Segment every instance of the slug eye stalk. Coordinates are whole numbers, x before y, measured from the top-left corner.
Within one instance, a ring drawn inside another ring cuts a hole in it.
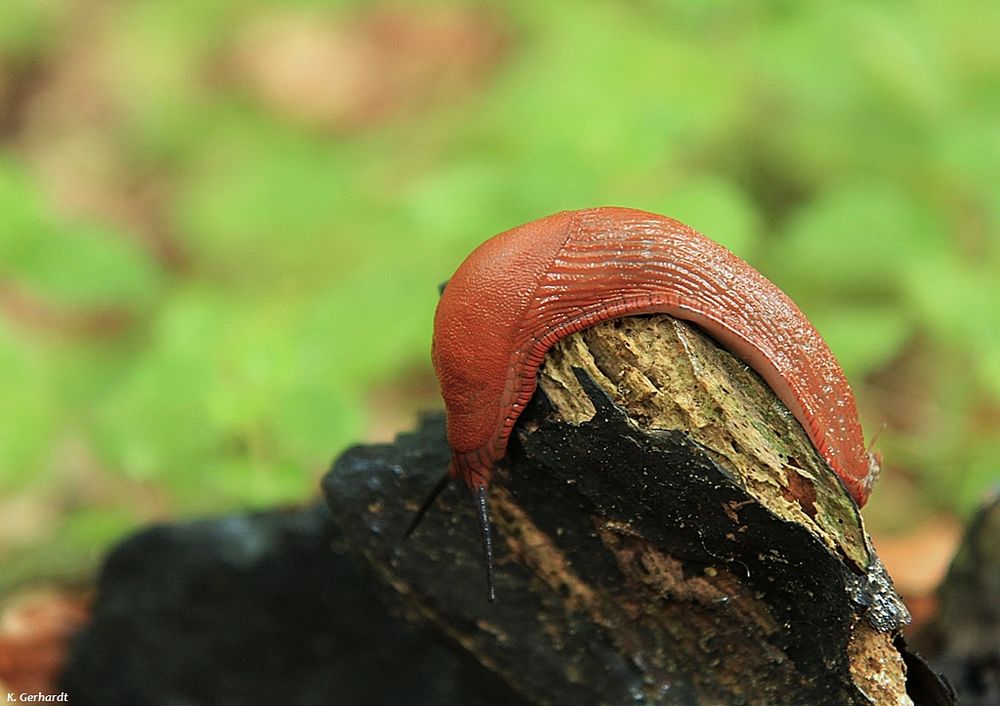
[[[491,603],[496,601],[494,565],[492,548],[491,529],[487,503],[487,487],[480,485],[476,492],[475,497],[486,563],[488,599]]]
[[[486,564],[488,599],[492,604],[496,600],[495,583],[495,574],[492,545],[491,525],[489,515],[487,497],[487,488],[480,485],[474,493],[474,499],[479,522]],[[445,474],[437,483],[422,503],[404,533],[404,541],[409,539],[440,495],[447,486],[451,479],[449,474]]]
[[[431,508],[450,481],[450,476],[446,473],[437,483],[422,503],[413,519],[408,526],[404,533],[404,540],[408,540],[419,525],[430,508]]]

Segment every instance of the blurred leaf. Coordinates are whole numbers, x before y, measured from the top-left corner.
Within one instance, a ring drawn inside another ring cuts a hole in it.
[[[973,341],[995,342],[998,334],[997,324],[1000,319],[997,303],[1000,299],[1000,282],[993,268],[975,267],[958,262],[954,257],[930,258],[916,257],[907,262],[905,283],[913,305],[932,331],[942,336]]]
[[[675,24],[656,25],[624,6],[609,4],[582,4],[560,12],[552,6],[540,5],[528,20],[531,29],[508,71],[499,79],[498,90],[484,101],[483,125],[498,136],[497,156],[517,170],[508,185],[528,198],[540,191],[549,198],[536,200],[535,214],[607,203],[602,196],[602,184],[669,164],[680,151],[680,141],[720,129],[739,112],[734,100],[740,76],[723,51],[703,52],[697,38]]]
[[[0,223],[0,263],[15,259],[20,249],[24,244],[42,236],[45,232],[42,216],[43,206],[37,193],[19,165],[5,155],[0,154],[0,213],[3,217]]]
[[[331,369],[316,362],[336,353],[335,345],[317,350],[315,342],[301,340],[297,332],[297,316],[287,311],[283,302],[249,302],[245,306],[196,288],[175,299],[152,333],[150,350],[121,381],[102,407],[97,423],[106,456],[113,466],[134,477],[152,479],[167,486],[187,505],[205,506],[261,500],[266,488],[282,489],[284,499],[293,485],[301,497],[310,493],[309,474],[326,465],[334,453],[356,437],[360,421],[359,402],[342,374],[320,377]],[[217,476],[233,469],[248,476],[243,479]]]
[[[123,5],[121,10],[109,16],[107,41],[108,72],[118,100],[126,112],[126,125],[141,147],[161,156],[177,157],[196,147],[203,137],[204,121],[208,117],[206,83],[209,59],[232,19],[234,0],[204,3],[193,0],[179,0],[165,4],[151,0],[140,0]]]
[[[31,288],[55,300],[83,306],[115,303],[131,308],[149,301],[157,280],[157,272],[147,257],[126,241],[101,229],[84,226],[64,227],[34,242],[26,242],[14,260],[7,262],[7,272],[21,282],[30,283]]]
[[[872,297],[884,297],[898,292],[905,270],[900,266],[911,257],[934,258],[947,250],[947,243],[943,230],[924,205],[915,198],[883,182],[866,183],[858,182],[830,191],[815,202],[804,206],[792,221],[769,259],[769,269],[784,288],[796,291],[796,297],[815,299],[837,292]]]
[[[0,54],[14,53],[37,48],[45,36],[45,32],[50,26],[58,2],[40,2],[36,0],[4,0],[2,19],[0,23]]]
[[[936,259],[915,258],[908,264],[906,282],[909,301],[929,331],[944,344],[967,352],[972,356],[983,379],[1000,399],[1000,381],[995,374],[996,353],[1000,348],[1000,309],[996,306],[1000,298],[1000,280],[993,265],[973,267],[960,263],[953,256]]]
[[[93,557],[104,549],[108,541],[120,538],[133,528],[137,518],[126,506],[114,508],[108,507],[96,507],[77,509],[70,514],[59,533],[59,541],[79,553]]]
[[[220,505],[248,508],[258,508],[273,507],[278,504],[303,503],[313,495],[318,487],[317,468],[304,469],[300,466],[290,463],[279,464],[265,463],[239,456],[222,456],[204,466],[205,477],[199,484],[185,487],[175,486],[175,492],[187,508],[195,508],[203,512],[217,512]]]
[[[288,458],[304,460],[302,466],[307,472],[324,469],[339,451],[357,441],[357,434],[362,424],[362,412],[357,398],[335,388],[331,381],[303,379],[288,389],[281,391],[276,407],[273,411],[274,437],[278,439]],[[301,492],[301,476],[297,473],[291,475],[295,478],[296,498]]]
[[[5,215],[0,221],[0,275],[51,303],[68,304],[75,308],[97,305],[117,304],[131,309],[149,302],[158,283],[158,270],[146,254],[122,236],[98,227],[79,223],[62,223],[43,215],[41,202],[32,191],[26,178],[13,164],[0,161],[0,209]]]
[[[403,205],[415,231],[421,233],[433,241],[458,241],[460,248],[455,253],[456,257],[469,250],[492,233],[476,233],[484,218],[484,212],[497,218],[506,216],[493,204],[503,200],[504,194],[509,188],[502,171],[485,161],[455,163],[441,166],[413,180],[404,195]]]
[[[927,487],[927,495],[943,505],[951,505],[966,513],[971,513],[982,504],[988,492],[996,492],[1000,487],[1000,440],[994,435],[985,435],[970,444],[968,438],[956,438],[955,443],[942,454],[930,457],[922,468],[921,476]]]
[[[990,349],[983,352],[980,362],[983,377],[994,397],[1000,400],[1000,346],[995,346]],[[1000,475],[1000,469],[998,469],[998,475]]]
[[[186,482],[200,473],[206,460],[215,452],[220,431],[214,427],[207,406],[214,380],[211,360],[218,350],[219,331],[227,324],[227,317],[215,300],[189,295],[175,298],[163,312],[150,334],[148,349],[130,368],[122,371],[117,385],[110,389],[95,416],[96,431],[105,456],[112,467],[134,478],[168,480],[168,474],[174,474]]]
[[[399,251],[380,258],[372,268],[358,273],[335,284],[320,294],[305,313],[300,337],[309,342],[309,352],[322,372],[321,377],[330,379],[356,393],[366,390],[375,380],[387,378],[419,362],[426,363],[429,359],[431,328],[438,294],[437,285],[443,278],[428,273],[411,252]]]
[[[913,332],[913,328],[906,316],[898,307],[848,306],[829,307],[809,313],[809,317],[836,355],[849,380],[860,382],[867,375],[880,369],[898,354]]]
[[[60,401],[57,390],[47,374],[48,361],[28,344],[18,339],[8,325],[0,318],[0,368],[3,372],[3,392],[0,396],[0,490],[11,491],[29,485],[45,464],[56,431]]]

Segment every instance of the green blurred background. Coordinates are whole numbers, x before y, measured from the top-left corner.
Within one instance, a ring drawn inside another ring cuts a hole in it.
[[[789,293],[824,334],[855,386],[868,436],[876,432],[887,468],[866,513],[875,531],[891,532],[941,513],[967,514],[1000,475],[1000,51],[1000,4],[967,1],[823,2],[704,0],[401,3],[223,0],[2,0],[0,30],[0,591],[28,579],[86,575],[112,540],[150,520],[306,501],[332,458],[349,444],[389,438],[412,425],[416,410],[440,406],[428,356],[437,287],[476,244],[496,232],[556,211],[603,204],[635,206],[677,217],[737,251]]]

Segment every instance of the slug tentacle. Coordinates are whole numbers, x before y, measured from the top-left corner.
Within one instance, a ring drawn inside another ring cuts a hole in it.
[[[479,486],[475,494],[477,514],[479,520],[484,553],[486,561],[486,569],[488,593],[489,602],[495,602],[496,598],[495,585],[495,577],[490,518],[487,503],[488,489],[484,486]]]

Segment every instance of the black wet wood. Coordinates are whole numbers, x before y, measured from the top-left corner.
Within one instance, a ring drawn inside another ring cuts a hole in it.
[[[979,508],[970,523],[944,580],[937,590],[937,611],[912,642],[931,662],[932,666],[948,676],[957,691],[963,706],[990,706],[1000,703],[1000,494],[996,493]]]
[[[343,538],[323,504],[152,525],[124,539],[107,555],[101,570],[88,623],[74,638],[56,692],[65,691],[72,706],[164,705],[243,706],[256,704],[302,706],[531,706],[469,656],[448,649],[434,632],[410,624],[387,612],[377,595],[384,590],[343,548]],[[2,703],[26,703],[16,696]]]
[[[636,317],[600,325],[563,341],[547,357],[536,397],[523,415],[492,490],[497,603],[487,602],[480,538],[471,493],[453,484],[406,544],[401,538],[413,513],[447,466],[449,455],[441,416],[433,415],[391,445],[356,447],[341,457],[323,483],[327,499],[350,544],[392,588],[408,618],[430,624],[538,704],[839,704],[906,703],[903,660],[893,641],[908,616],[869,545],[858,513],[840,482],[821,462],[799,426],[753,372],[691,327],[666,317]]]

